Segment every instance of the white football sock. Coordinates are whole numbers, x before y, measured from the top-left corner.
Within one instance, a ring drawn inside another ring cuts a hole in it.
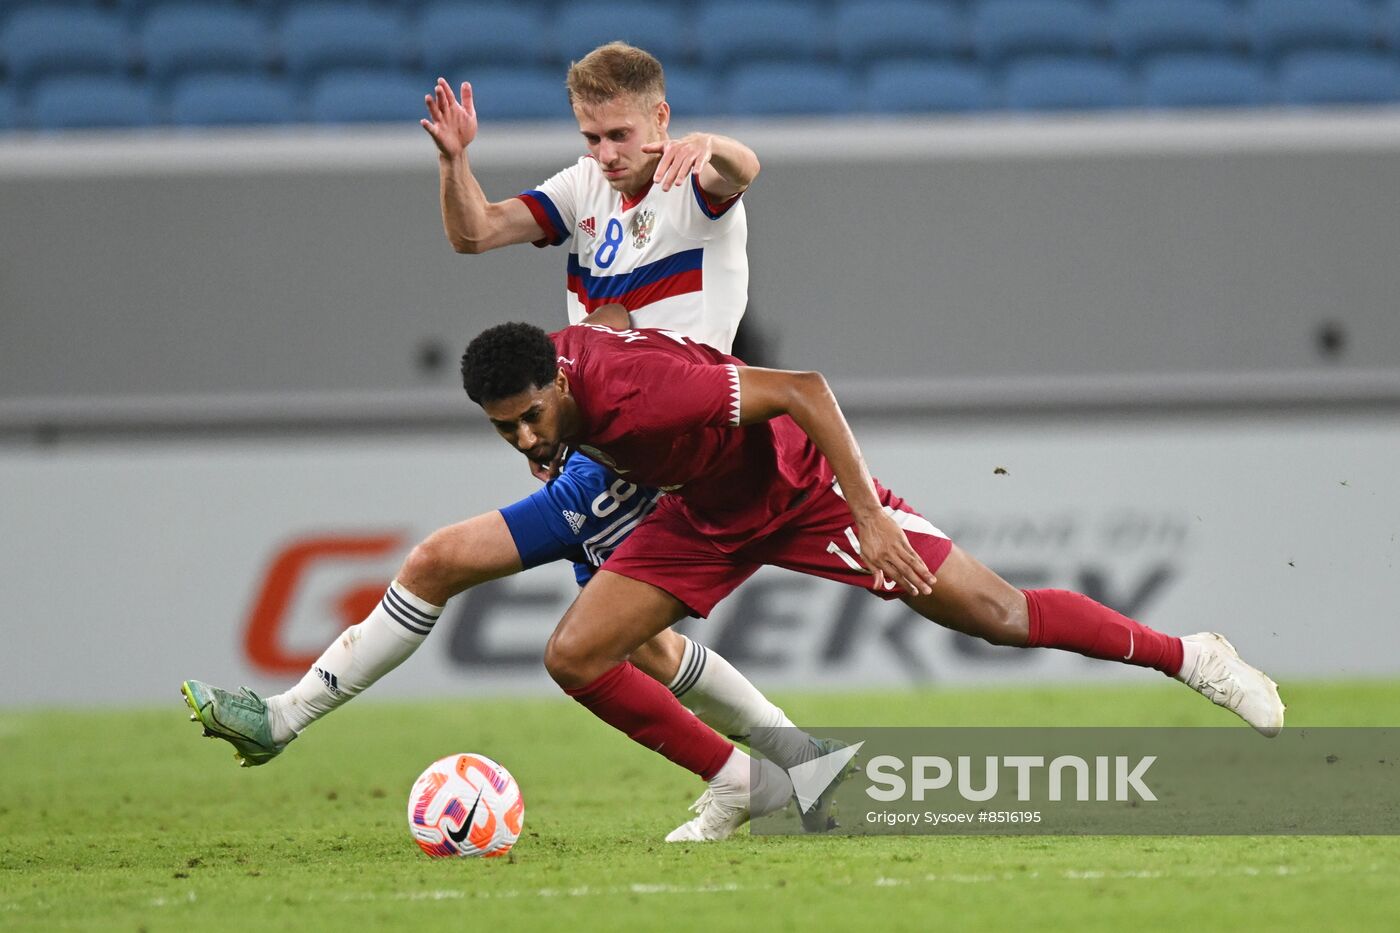
[[[685,637],[686,642],[678,672],[668,687],[679,700],[707,725],[733,740],[747,743],[766,758],[787,769],[819,756],[822,751],[812,744],[810,736],[800,730],[746,678],[718,653]]]
[[[784,807],[793,795],[793,787],[789,775],[771,760],[761,759],[755,760],[736,747],[721,769],[708,784],[716,792],[727,793],[747,790],[751,817],[760,817]]]
[[[267,699],[274,741],[280,744],[291,740],[311,723],[344,704],[407,659],[424,640],[435,624],[443,609],[418,598],[395,580],[374,610],[361,622],[348,628],[326,649],[300,681],[285,692]]]
[[[1183,663],[1180,671],[1176,674],[1176,678],[1184,682],[1189,682],[1189,676],[1193,672],[1198,661],[1201,649],[1199,643],[1182,639],[1183,651]]]

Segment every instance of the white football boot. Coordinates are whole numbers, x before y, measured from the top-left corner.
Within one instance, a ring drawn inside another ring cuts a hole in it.
[[[1275,737],[1283,729],[1285,706],[1279,695],[1277,684],[1262,672],[1243,661],[1228,640],[1216,633],[1200,633],[1181,637],[1182,641],[1198,648],[1196,661],[1189,671],[1183,670],[1177,678],[1216,704],[1233,711],[1264,736]]]
[[[753,786],[750,757],[736,748],[730,758],[690,809],[697,816],[675,829],[664,838],[668,842],[703,842],[727,839],[754,815],[764,815],[783,807],[792,794],[791,780],[782,768],[767,760],[758,760],[757,765],[761,769],[757,786]]]

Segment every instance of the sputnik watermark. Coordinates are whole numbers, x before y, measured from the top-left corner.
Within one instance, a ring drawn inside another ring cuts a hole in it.
[[[1271,740],[1244,729],[845,729],[814,730],[825,753],[789,768],[795,803],[784,811],[754,818],[754,834],[833,832],[842,834],[977,833],[1139,834],[1250,834],[1271,833],[1400,834],[1400,729],[1320,729],[1289,731]],[[794,747],[796,732],[784,742],[756,742],[763,747]]]

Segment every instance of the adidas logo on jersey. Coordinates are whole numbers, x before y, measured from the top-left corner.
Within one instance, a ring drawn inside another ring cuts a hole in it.
[[[583,233],[590,237],[596,237],[596,223],[595,218],[591,216],[579,222],[578,227]]]
[[[563,510],[562,514],[573,533],[577,534],[580,530],[586,518],[583,514],[568,510]]]

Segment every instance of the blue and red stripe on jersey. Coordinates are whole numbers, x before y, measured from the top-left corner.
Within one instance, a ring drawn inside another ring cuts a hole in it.
[[[588,313],[605,304],[618,302],[631,311],[670,297],[700,291],[702,287],[703,247],[676,253],[628,272],[605,276],[596,276],[579,262],[577,254],[570,253],[568,263],[568,289],[575,294]]]
[[[549,197],[542,191],[533,189],[522,192],[518,197],[527,207],[544,235],[540,240],[533,241],[535,246],[559,245],[571,235],[572,231],[566,228],[561,215]]]
[[[700,185],[697,175],[691,174],[692,188],[702,212],[709,218],[713,220],[720,218],[738,202],[743,192],[738,193],[723,201],[717,202],[712,200],[710,196]]]

